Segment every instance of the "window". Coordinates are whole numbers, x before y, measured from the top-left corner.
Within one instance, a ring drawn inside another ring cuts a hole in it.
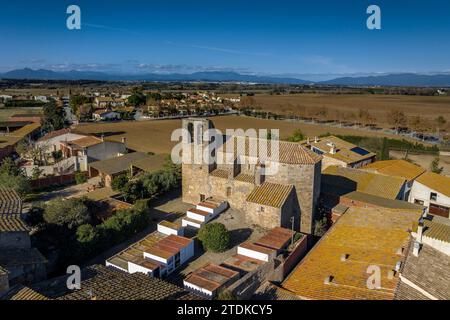
[[[450,214],[450,208],[447,207],[434,204],[430,204],[429,209],[429,213],[435,215],[447,218],[449,218]]]
[[[437,199],[437,193],[431,192],[430,195],[430,200],[436,201]]]
[[[416,199],[415,198],[414,203],[420,205],[424,205],[424,201]]]
[[[205,195],[204,194],[200,194],[200,202],[206,201],[205,200]]]

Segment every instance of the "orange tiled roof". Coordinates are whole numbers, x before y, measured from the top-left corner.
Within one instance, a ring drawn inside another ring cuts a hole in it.
[[[93,136],[88,136],[75,140],[71,141],[71,144],[74,144],[81,147],[88,147],[102,143],[102,140]]]
[[[416,181],[434,190],[447,196],[448,197],[450,197],[450,178],[442,175],[437,174],[430,172],[426,172],[417,178]]]
[[[292,293],[305,299],[327,300],[331,299],[346,300],[354,299],[383,300],[392,300],[394,296],[394,291],[399,280],[398,273],[390,280],[387,273],[395,268],[397,262],[403,260],[410,237],[408,230],[421,214],[420,210],[412,210],[399,212],[385,209],[350,208],[336,223],[300,263],[287,279],[283,282],[282,287]],[[370,275],[367,271],[368,267],[373,265],[379,267],[381,272],[381,289],[368,289],[367,284]],[[330,284],[325,284],[325,279],[332,276]],[[400,248],[404,249],[399,253]]]
[[[425,172],[426,170],[416,165],[404,160],[386,160],[384,161],[377,161],[366,166],[363,169],[390,176],[394,176],[403,178],[409,181],[414,179]]]
[[[227,139],[223,146],[219,150],[226,153],[233,153],[234,155],[253,156],[257,156],[258,158],[260,148],[265,147],[268,152],[261,152],[261,153],[270,157],[272,156],[272,143],[279,143],[278,150],[278,162],[288,164],[314,164],[321,161],[322,157],[298,143],[275,140],[271,140],[234,136],[233,136],[231,137],[224,137]],[[275,147],[273,151],[277,151]],[[275,153],[273,156],[276,157]]]

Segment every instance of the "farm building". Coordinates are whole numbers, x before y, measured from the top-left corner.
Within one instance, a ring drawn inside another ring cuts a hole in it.
[[[314,152],[322,156],[322,170],[326,169],[329,166],[334,165],[353,168],[360,168],[375,161],[376,155],[375,154],[357,146],[335,136],[329,136],[320,138],[308,139],[301,142],[302,145],[310,149]]]
[[[89,164],[89,176],[91,177],[100,176],[105,186],[110,187],[114,177],[124,173],[129,173],[130,177],[142,172],[153,172],[163,168],[166,157],[166,155],[149,155],[143,152],[133,152],[100,161],[93,162]]]

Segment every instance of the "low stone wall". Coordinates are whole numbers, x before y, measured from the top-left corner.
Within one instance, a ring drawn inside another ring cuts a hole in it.
[[[253,271],[248,273],[230,286],[226,289],[232,294],[240,299],[249,299],[253,295],[256,290],[263,282],[272,278],[275,270],[275,264],[274,259],[262,265],[257,269]]]

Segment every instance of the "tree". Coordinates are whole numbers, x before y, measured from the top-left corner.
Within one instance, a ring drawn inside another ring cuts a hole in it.
[[[113,178],[112,183],[111,181],[111,186],[114,191],[122,191],[129,180],[128,175],[125,173],[123,173]]]
[[[48,148],[48,145],[44,143],[37,143],[30,138],[27,138],[20,141],[17,145],[15,149],[17,153],[21,156],[21,158],[32,160],[34,164],[41,164],[45,159],[46,152]]]
[[[128,99],[128,103],[136,107],[146,104],[147,99],[145,95],[143,93],[141,88],[134,88],[132,89],[132,93]]]
[[[287,140],[291,142],[298,142],[306,139],[304,135],[300,129],[296,129],[298,130],[295,130],[292,136],[290,136]]]
[[[256,101],[254,97],[250,96],[244,96],[240,101],[240,107],[244,109],[247,108],[251,108],[255,106],[256,105]]]
[[[224,252],[228,248],[230,240],[230,236],[228,231],[223,223],[214,222],[203,225],[199,231],[198,235],[198,239],[202,242],[203,247],[207,250],[215,252]]]
[[[439,135],[440,129],[442,129],[444,127],[447,122],[447,120],[442,116],[438,116],[434,121],[436,125],[437,132]]]
[[[55,102],[53,101],[52,101],[46,104],[45,104],[43,108],[43,112],[44,116],[42,122],[42,126],[43,130],[48,131],[61,130],[64,126],[65,116],[63,108],[56,106]]]
[[[441,174],[443,170],[443,167],[439,167],[439,163],[440,161],[439,157],[436,157],[432,162],[430,166],[430,171],[437,174]]]
[[[404,126],[407,124],[407,118],[404,113],[401,110],[395,109],[391,110],[390,110],[388,114],[388,123],[394,126],[395,128],[396,133],[398,134],[399,127]]]
[[[380,160],[388,160],[390,159],[389,150],[388,141],[386,137],[384,137],[382,141],[382,144],[380,154]]]
[[[70,99],[69,104],[74,114],[80,116],[80,108],[82,105],[90,102],[90,98],[80,95],[74,95],[70,97]]]
[[[91,225],[89,224],[83,224],[78,227],[76,233],[77,238],[78,242],[82,243],[83,244],[89,244],[96,240],[98,238],[99,234],[97,229]]]
[[[44,209],[44,219],[47,223],[65,227],[69,229],[74,229],[83,224],[90,222],[91,218],[89,211],[87,207],[84,203],[83,199],[68,199],[66,200],[61,197],[50,201],[51,202],[47,203]]]

